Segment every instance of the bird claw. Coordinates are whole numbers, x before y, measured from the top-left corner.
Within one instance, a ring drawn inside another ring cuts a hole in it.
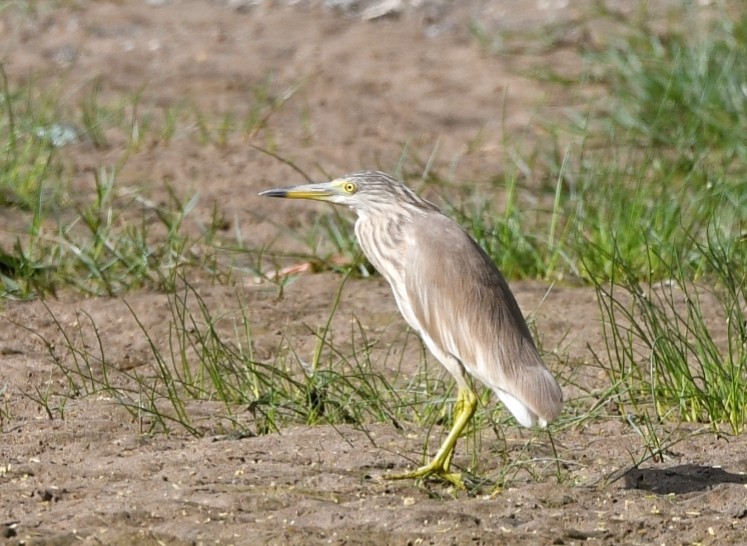
[[[447,482],[453,485],[455,489],[462,490],[467,489],[460,473],[450,472],[435,462],[422,467],[414,471],[401,474],[392,474],[382,475],[383,479],[390,480],[415,479],[423,479],[433,477]]]

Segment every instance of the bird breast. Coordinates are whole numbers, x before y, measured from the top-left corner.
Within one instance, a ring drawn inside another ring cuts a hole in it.
[[[358,241],[366,257],[376,269],[382,275],[394,286],[404,279],[404,270],[402,258],[405,244],[401,225],[394,219],[378,217],[374,220],[367,216],[359,216],[355,226],[355,230]]]
[[[378,216],[372,219],[366,215],[359,215],[355,228],[356,236],[361,247],[368,260],[374,267],[389,283],[399,310],[409,325],[420,333],[422,328],[412,312],[411,306],[407,304],[406,284],[405,280],[407,275],[405,259],[407,252],[408,241],[406,235],[406,230],[409,218],[397,216]]]

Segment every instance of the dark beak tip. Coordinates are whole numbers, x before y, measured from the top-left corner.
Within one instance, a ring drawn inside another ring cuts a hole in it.
[[[277,197],[285,197],[286,193],[284,190],[274,189],[268,189],[270,190],[266,190],[259,192],[258,196]]]

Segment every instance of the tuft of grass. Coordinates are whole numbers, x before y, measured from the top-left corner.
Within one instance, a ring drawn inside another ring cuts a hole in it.
[[[54,198],[60,185],[61,166],[57,159],[56,150],[75,137],[72,129],[62,124],[52,123],[49,113],[48,99],[33,96],[31,89],[17,89],[11,88],[2,63],[0,63],[0,204],[0,206],[13,206],[29,210],[39,205],[39,200],[43,198],[45,202]],[[41,193],[46,181],[46,191]]]
[[[230,321],[234,335],[226,338],[224,317],[215,317],[198,292],[182,278],[183,286],[170,297],[171,318],[165,344],[163,338],[156,339],[130,306],[130,311],[150,349],[152,359],[142,368],[123,369],[110,362],[104,341],[90,316],[83,314],[74,324],[72,332],[49,312],[64,340],[63,352],[51,341],[41,338],[67,385],[64,391],[39,395],[38,403],[49,408],[51,395],[59,400],[103,394],[125,407],[142,426],[144,432],[184,430],[196,436],[211,430],[236,429],[257,434],[272,432],[292,423],[312,424],[362,424],[385,421],[397,423],[411,409],[402,399],[400,390],[374,368],[371,358],[373,344],[360,324],[353,325],[351,333],[352,347],[344,352],[329,342],[331,317],[337,307],[335,302],[327,325],[317,332],[317,345],[313,353],[304,358],[284,338],[271,360],[263,361],[254,357],[251,321],[245,305],[239,316]],[[212,423],[202,422],[192,407],[194,403],[218,403],[223,411],[210,418]],[[94,344],[79,343],[83,339],[94,339]],[[398,357],[392,353],[384,355],[385,360]]]
[[[563,207],[563,177],[558,177],[553,197],[552,209],[548,212],[539,214],[526,211],[518,202],[519,185],[515,175],[507,175],[503,181],[505,185],[505,203],[503,211],[495,211],[490,201],[482,201],[472,210],[450,207],[450,212],[455,218],[475,239],[493,260],[504,275],[509,278],[530,279],[553,279],[578,275],[566,250],[569,224],[561,221],[564,216]]]
[[[743,305],[747,291],[747,270],[742,253],[734,251],[734,246],[715,237],[697,246],[715,273],[708,278],[708,284],[694,284],[688,277],[684,268],[676,262],[672,265],[671,277],[668,281],[642,283],[632,268],[623,262],[619,255],[612,257],[626,277],[596,284],[608,354],[597,360],[607,373],[614,390],[616,403],[623,414],[631,410],[636,415],[646,415],[651,409],[660,421],[677,420],[728,426],[734,434],[742,433],[747,423],[747,391],[743,388],[747,377],[747,319]],[[703,306],[706,297],[711,305],[706,311]]]
[[[413,333],[406,331],[388,347],[379,347],[360,322],[353,321],[343,346],[332,342],[332,324],[344,283],[333,302],[326,323],[311,331],[318,342],[309,354],[300,353],[289,338],[281,337],[270,359],[256,358],[250,306],[244,301],[237,315],[216,317],[198,290],[181,277],[180,288],[168,297],[171,314],[166,331],[153,332],[128,304],[130,312],[150,350],[150,356],[134,367],[122,366],[112,360],[99,327],[88,313],[79,312],[76,320],[63,322],[48,309],[63,342],[55,342],[30,329],[43,343],[63,383],[52,381],[30,397],[53,419],[65,419],[65,408],[70,400],[92,396],[112,401],[127,410],[142,434],[182,432],[197,436],[225,433],[247,435],[275,433],[290,425],[350,425],[363,430],[372,423],[388,423],[400,431],[408,424],[430,432],[441,426],[447,429],[451,422],[450,405],[454,398],[451,386],[429,369],[422,344]],[[535,472],[546,463],[526,454],[502,478],[480,477],[486,466],[480,455],[485,433],[503,437],[491,416],[491,408],[481,407],[461,442],[460,454],[466,453],[468,472],[474,476],[475,490],[498,481],[503,485],[520,473]],[[386,375],[378,370],[400,367],[408,345],[415,342],[422,358],[419,370],[412,377]],[[428,443],[421,454],[401,454],[417,465],[430,455]],[[485,402],[491,394],[486,390],[481,394]],[[239,292],[236,296],[243,302],[246,295]]]
[[[639,279],[663,279],[669,275],[672,264],[677,261],[694,276],[708,273],[710,265],[702,251],[709,229],[717,229],[725,234],[737,232],[747,219],[745,182],[715,175],[707,184],[677,184],[668,167],[650,156],[643,158],[628,158],[625,164],[607,163],[598,159],[581,169],[569,202],[574,203],[572,233],[568,239],[570,248],[565,251],[579,263],[580,276],[588,282],[594,276],[621,277],[613,269],[616,262],[609,258],[618,254]],[[713,218],[719,218],[719,226],[713,226]]]
[[[744,227],[747,223],[745,135],[747,119],[747,15],[723,17],[706,28],[693,22],[663,33],[647,26],[645,16],[636,22],[615,20],[624,30],[610,39],[609,45],[583,52],[587,70],[576,80],[560,74],[554,79],[566,88],[586,89],[589,82],[602,86],[605,91],[592,101],[587,116],[575,115],[567,126],[552,129],[558,152],[542,155],[551,159],[536,165],[539,179],[546,178],[545,170],[561,173],[555,217],[563,235],[549,255],[567,257],[568,266],[558,269],[595,287],[604,324],[607,348],[596,360],[606,369],[611,384],[601,396],[636,421],[652,456],[664,448],[656,434],[663,422],[694,421],[715,428],[726,426],[734,433],[744,430],[746,401],[739,386],[745,382],[743,327],[745,254]],[[519,215],[529,246],[519,235],[496,247],[511,256],[513,249],[524,252],[501,265],[510,276],[542,276],[539,264],[549,263],[548,252],[535,242],[547,240],[536,227],[551,232],[552,219],[536,225]],[[719,301],[717,308],[703,308],[703,301]],[[495,208],[479,215],[500,218]],[[490,249],[490,240],[481,235],[481,244]],[[714,324],[713,313],[723,322]]]
[[[100,78],[96,78],[92,81],[90,91],[81,102],[80,107],[82,124],[85,129],[86,134],[95,148],[107,148],[109,144],[105,134],[105,130],[107,126],[107,117],[109,114],[102,105],[99,98],[101,83]]]
[[[652,31],[643,21],[638,26],[630,25],[605,49],[585,52],[589,72],[583,78],[605,86],[605,98],[597,102],[590,119],[578,120],[584,139],[575,167],[573,191],[576,254],[585,261],[584,278],[603,274],[610,278],[616,273],[607,257],[619,254],[622,262],[633,268],[637,279],[665,279],[675,262],[693,276],[709,273],[711,264],[702,250],[707,247],[708,230],[713,228],[712,218],[719,217],[719,231],[731,234],[747,221],[745,197],[747,146],[743,137],[747,127],[747,15],[737,19],[720,18],[707,30],[686,28],[663,34]],[[588,252],[589,246],[602,252]]]
[[[184,203],[173,190],[169,192],[170,203],[157,205],[136,195],[117,191],[115,171],[102,168],[94,173],[95,193],[91,202],[83,202],[78,207],[76,216],[67,221],[57,215],[57,226],[51,223],[42,205],[43,187],[40,191],[25,241],[19,237],[12,252],[0,251],[0,276],[4,285],[6,297],[30,297],[36,293],[55,292],[59,286],[72,286],[85,294],[114,296],[145,285],[168,291],[173,291],[178,270],[183,267],[210,267],[212,257],[208,251],[198,257],[193,251],[193,241],[183,233],[183,223],[197,204],[197,195]]]
[[[596,357],[611,381],[610,402],[637,419],[652,455],[657,452],[658,422],[681,421],[703,422],[714,428],[726,425],[734,434],[744,430],[747,401],[739,388],[747,378],[743,341],[745,253],[742,233],[747,217],[743,134],[747,121],[744,82],[747,71],[747,17],[735,20],[722,19],[706,32],[674,31],[663,36],[640,24],[604,50],[586,53],[592,79],[606,86],[608,93],[593,123],[583,121],[584,141],[573,175],[575,233],[570,238],[581,265],[581,273],[596,289],[606,340],[606,353]],[[716,308],[703,309],[703,301],[719,301]],[[722,322],[714,324],[714,312]]]
[[[724,173],[745,174],[747,162],[747,145],[743,136],[747,130],[747,55],[747,14],[735,19],[726,16],[718,18],[706,31],[688,28],[662,35],[647,27],[645,22],[638,28],[629,28],[624,37],[601,51],[588,52],[587,58],[596,73],[596,80],[607,87],[613,100],[609,101],[605,116],[609,124],[623,131],[627,145],[640,149],[655,149],[666,154],[666,159],[678,177],[686,177],[694,172],[704,174],[712,170]]]

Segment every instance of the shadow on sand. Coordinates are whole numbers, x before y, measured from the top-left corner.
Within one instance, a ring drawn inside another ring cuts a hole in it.
[[[681,494],[706,490],[723,483],[747,484],[747,475],[729,473],[721,468],[691,464],[686,464],[663,469],[649,468],[645,469],[633,468],[624,475],[626,488],[645,490],[663,495],[670,494]]]

